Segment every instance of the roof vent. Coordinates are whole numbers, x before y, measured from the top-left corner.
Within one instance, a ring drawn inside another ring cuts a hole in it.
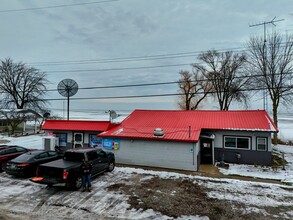
[[[156,137],[160,137],[160,138],[164,137],[164,132],[162,128],[155,128],[154,131],[153,135]]]

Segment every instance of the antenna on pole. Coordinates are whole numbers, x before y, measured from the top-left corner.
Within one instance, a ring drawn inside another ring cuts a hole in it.
[[[267,58],[266,43],[266,26],[267,24],[271,24],[275,26],[276,26],[275,23],[278,22],[283,21],[286,19],[282,19],[274,20],[277,18],[275,17],[270,21],[268,21],[252,25],[249,25],[249,27],[254,27],[263,25],[264,29],[264,42],[263,46],[264,58],[264,74],[266,75]],[[267,111],[268,109],[267,91],[265,88],[263,91],[263,109]]]

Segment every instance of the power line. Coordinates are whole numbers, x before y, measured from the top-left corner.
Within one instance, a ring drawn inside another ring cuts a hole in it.
[[[133,87],[153,86],[162,85],[176,84],[180,81],[171,81],[169,82],[152,83],[135,84],[122,85],[108,86],[91,87],[87,87],[79,88],[80,89],[86,90],[99,89],[118,88]],[[55,91],[58,89],[54,90]],[[48,89],[47,91],[49,91]]]
[[[71,7],[75,6],[88,5],[104,3],[115,2],[120,0],[102,0],[104,1],[88,2],[81,3],[69,4],[56,5],[50,6],[38,7],[30,8],[16,9],[0,10],[0,13],[16,12],[25,11],[39,10],[46,9],[60,8],[65,7]]]
[[[187,95],[183,93],[167,93],[165,94],[156,94],[142,95],[138,95],[120,96],[114,96],[96,97],[85,97],[75,98],[73,97],[69,100],[93,100],[112,99],[120,99],[142,98],[157,97],[161,97],[174,96]],[[47,99],[31,100],[34,101],[63,101],[68,99],[62,98],[49,98],[51,99]],[[263,90],[268,88],[262,87],[258,87],[260,88],[239,89],[238,91],[258,91]],[[293,88],[290,86],[283,86],[285,87],[281,87],[281,89],[286,89]],[[223,91],[216,91],[214,92],[209,92],[207,93],[211,94],[222,92],[225,92]],[[199,92],[196,94],[204,94],[204,92]],[[273,89],[272,87],[271,89]]]
[[[139,56],[121,57],[111,58],[95,59],[75,60],[60,61],[34,62],[29,63],[29,65],[34,65],[38,66],[45,65],[62,65],[83,64],[102,63],[123,62],[137,61],[146,60],[169,59],[172,58],[191,57],[205,52],[207,51],[194,51],[190,52],[186,52],[172,53],[165,54],[151,55]],[[217,49],[217,51],[232,51],[237,52],[246,51],[241,47],[234,47],[236,48]]]
[[[53,66],[62,65],[80,65],[89,64],[100,63],[131,62],[138,61],[153,60],[170,59],[186,57],[192,57],[202,53],[207,52],[208,51],[190,51],[188,52],[169,53],[165,54],[150,55],[140,56],[118,57],[112,58],[92,59],[76,60],[54,61],[48,61],[34,62],[28,63],[28,65],[43,66],[48,66],[55,65]],[[221,52],[225,52],[229,51],[236,52],[242,52],[244,53],[249,50],[245,47],[237,47],[233,48],[229,48],[215,49],[216,51]],[[291,42],[284,42],[280,44],[282,45]]]
[[[94,72],[109,71],[113,71],[130,70],[146,69],[161,68],[172,67],[179,66],[183,66],[192,65],[189,63],[182,64],[182,63],[180,64],[172,64],[164,65],[146,66],[133,67],[117,68],[93,69],[88,69],[70,70],[52,70],[46,71],[46,73],[50,73],[71,72],[69,73],[76,72]]]
[[[173,67],[186,66],[190,66],[193,64],[202,64],[204,63],[196,62],[193,63],[185,63],[171,64],[161,65],[145,66],[129,67],[113,68],[109,68],[91,69],[87,69],[69,70],[53,70],[43,71],[46,73],[72,73],[89,72],[98,72],[117,71],[131,70],[150,69],[162,68]]]
[[[131,67],[111,68],[90,69],[67,70],[49,70],[44,72],[49,73],[57,73],[61,72],[65,73],[70,72],[70,73],[79,72],[77,73],[84,72],[99,72],[114,71],[133,70],[145,69],[164,68],[168,67],[185,66],[195,64],[202,64],[202,62],[195,62],[193,63],[179,63],[162,65],[144,66]],[[137,60],[128,60],[128,58],[117,58],[117,60],[103,59],[102,60],[96,62],[102,63],[113,62],[122,62],[139,61]],[[164,59],[177,58],[179,57],[170,57],[162,55],[164,57],[156,57],[150,58],[153,60]],[[86,64],[91,64],[89,63],[60,63],[56,65],[59,65]],[[48,65],[55,65],[55,64],[52,63]],[[243,53],[246,50],[242,50]],[[140,61],[145,60],[147,59],[141,59],[142,60]],[[185,55],[188,56],[193,56],[191,55]]]
[[[176,84],[181,83],[186,81],[182,81],[178,80],[179,81],[170,81],[166,82],[150,83],[133,84],[117,85],[104,86],[86,87],[82,87],[78,89],[80,90],[84,90],[103,89],[120,88],[137,87],[152,86],[165,85]],[[246,76],[247,75],[239,76],[235,76],[234,79],[238,79],[253,78],[261,77],[264,75],[262,74],[258,74],[254,75],[250,75]],[[197,80],[192,80],[188,82],[200,82],[211,81],[214,79],[199,79]],[[57,91],[57,89],[46,89],[48,90],[43,90],[46,91]],[[288,72],[287,75],[292,75],[293,73],[293,72]],[[275,76],[281,75],[281,73],[276,73]],[[219,80],[225,80],[229,78],[227,78],[222,78]]]

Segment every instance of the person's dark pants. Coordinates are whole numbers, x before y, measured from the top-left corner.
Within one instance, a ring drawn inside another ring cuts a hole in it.
[[[86,185],[89,189],[91,186],[91,179],[90,175],[83,175],[82,178],[82,186],[84,190],[86,187]]]

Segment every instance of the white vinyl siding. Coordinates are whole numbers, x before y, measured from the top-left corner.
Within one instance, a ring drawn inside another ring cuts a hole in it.
[[[199,151],[197,143],[177,142],[161,141],[145,140],[133,139],[135,140],[127,139],[120,139],[120,146],[119,150],[110,150],[103,148],[106,151],[110,151],[114,153],[115,157],[116,163],[134,165],[157,167],[186,170],[197,171],[197,155]]]

